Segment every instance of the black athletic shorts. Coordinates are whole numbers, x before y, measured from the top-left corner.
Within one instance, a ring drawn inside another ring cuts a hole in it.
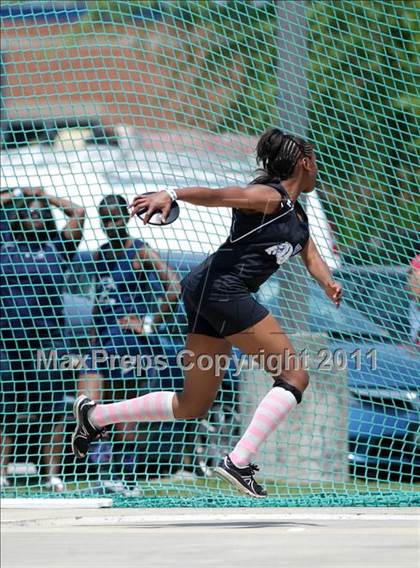
[[[188,322],[188,333],[192,333],[221,338],[238,333],[256,324],[268,315],[269,311],[255,300],[250,294],[237,296],[233,295],[228,297],[210,301],[203,298],[201,292],[187,288],[181,284],[182,288],[182,296]]]

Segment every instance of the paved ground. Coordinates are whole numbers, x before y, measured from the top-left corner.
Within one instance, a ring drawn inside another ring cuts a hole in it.
[[[2,510],[2,568],[97,568],[147,568],[224,567],[269,568],[273,567],[302,568],[420,568],[420,513],[414,509],[352,509],[286,509],[136,509]]]

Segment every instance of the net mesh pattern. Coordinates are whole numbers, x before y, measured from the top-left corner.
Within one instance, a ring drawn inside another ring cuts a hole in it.
[[[1,96],[1,275],[2,495],[7,496],[114,496],[115,506],[398,506],[418,504],[419,458],[419,297],[420,291],[418,171],[418,3],[410,0],[352,1],[103,1],[82,2],[4,2],[2,7]],[[182,391],[181,353],[186,337],[186,320],[177,282],[227,238],[231,221],[231,210],[182,204],[180,218],[168,227],[143,226],[136,217],[128,221],[129,242],[120,238],[126,219],[124,208],[137,194],[164,188],[244,186],[255,177],[255,147],[260,135],[271,125],[306,139],[315,150],[320,173],[316,191],[301,199],[309,219],[312,238],[345,294],[338,311],[296,257],[283,264],[255,296],[280,322],[298,352],[305,356],[311,380],[302,403],[266,442],[255,457],[270,497],[262,503],[241,496],[214,476],[213,469],[243,434],[259,401],[271,387],[272,379],[235,350],[216,399],[206,418],[168,423],[131,423],[112,428],[104,439],[93,444],[86,460],[75,460],[70,449],[74,396],[87,385],[100,401],[111,402],[160,390]],[[101,214],[100,203],[109,193],[122,197],[108,216]],[[161,322],[151,330],[150,323],[158,315]]]

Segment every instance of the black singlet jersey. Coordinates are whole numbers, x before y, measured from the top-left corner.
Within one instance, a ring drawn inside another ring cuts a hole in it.
[[[259,213],[247,215],[238,209],[232,209],[232,222],[229,237],[215,252],[192,270],[182,283],[186,289],[210,300],[233,295],[247,295],[251,292],[256,292],[263,283],[289,258],[299,253],[307,243],[309,236],[308,219],[301,205],[297,202],[293,203],[280,182],[267,183],[281,194],[282,199],[276,212],[272,214]]]

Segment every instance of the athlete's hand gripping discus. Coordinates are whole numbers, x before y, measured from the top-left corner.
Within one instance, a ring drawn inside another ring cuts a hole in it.
[[[136,196],[130,206],[131,212],[131,216],[137,215],[142,220],[144,224],[149,224],[157,226],[163,226],[173,223],[179,217],[180,209],[176,199],[176,194],[174,190],[165,189],[159,192],[149,192]]]

